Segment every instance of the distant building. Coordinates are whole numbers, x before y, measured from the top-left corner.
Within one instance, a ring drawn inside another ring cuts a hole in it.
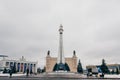
[[[118,69],[120,73],[120,64],[107,64],[108,70],[109,68],[109,70],[111,74],[113,70],[114,71],[116,72],[116,69]],[[97,68],[95,67],[100,67],[100,65],[90,65],[86,66],[86,68],[87,70]]]
[[[13,60],[2,58],[4,59],[0,60],[0,70],[4,70],[6,67],[6,69],[10,69],[10,68],[14,67],[18,73],[25,73],[27,68],[29,68],[29,72],[33,73],[37,73],[37,62],[28,61],[22,56],[23,57],[18,60]]]
[[[120,73],[120,64],[107,64],[108,68],[109,68],[110,72],[115,71],[116,73],[116,69],[118,69]]]

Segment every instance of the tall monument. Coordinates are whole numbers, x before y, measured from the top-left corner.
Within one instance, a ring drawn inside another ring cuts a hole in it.
[[[63,63],[64,65],[65,61],[63,48],[63,30],[64,32],[63,27],[64,26],[60,25],[59,32],[59,49],[57,61],[58,65],[59,63]]]
[[[54,72],[52,71],[59,72],[63,71],[62,72],[64,71],[67,72],[65,71],[69,72],[67,71],[73,72],[77,72],[77,58],[75,50],[73,52],[73,56],[71,57],[65,57],[64,55],[63,40],[63,30],[64,32],[63,27],[61,24],[59,27],[59,31],[58,29],[59,33],[59,41],[58,56],[57,57],[53,57],[50,55],[50,51],[48,51],[46,58],[46,72]]]
[[[54,67],[54,70],[52,71],[62,71],[60,70],[65,71],[70,71],[68,64],[65,62],[64,52],[63,47],[63,30],[64,32],[63,27],[64,26],[60,25],[59,32],[59,50],[58,55],[57,62]]]

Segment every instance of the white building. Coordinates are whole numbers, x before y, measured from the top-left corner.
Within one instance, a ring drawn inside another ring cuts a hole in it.
[[[37,62],[26,61],[26,59],[22,56],[23,57],[18,60],[13,60],[2,58],[4,59],[0,60],[0,69],[3,70],[6,68],[7,69],[11,69],[13,67],[17,69],[15,70],[19,73],[25,73],[28,67],[30,73],[37,73]]]

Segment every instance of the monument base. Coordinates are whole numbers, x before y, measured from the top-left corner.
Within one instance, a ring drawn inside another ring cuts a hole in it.
[[[64,63],[56,63],[53,69],[53,71],[58,72],[65,72],[70,71],[70,69],[67,63],[63,64]]]
[[[43,77],[48,77],[52,78],[50,77],[57,78],[62,78],[71,79],[75,79],[86,78],[86,75],[82,74],[80,74],[72,72],[64,72],[66,71],[62,72],[56,71],[58,72],[49,72],[44,74]]]
[[[61,71],[57,71],[55,72],[49,72],[46,74],[50,74],[53,75],[51,74],[58,75],[64,75],[75,74],[74,72]]]

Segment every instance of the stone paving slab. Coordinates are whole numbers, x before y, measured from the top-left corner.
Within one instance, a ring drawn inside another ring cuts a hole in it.
[[[81,78],[77,79],[71,78],[61,78],[59,77],[55,78],[51,77],[53,78],[45,77],[40,77],[42,78],[36,77],[11,77],[13,78],[5,77],[0,77],[0,80],[120,80],[120,79],[105,79],[91,78]]]
[[[24,76],[14,76],[11,78],[7,77],[9,76],[5,77],[0,77],[0,80],[120,80],[120,78],[103,78],[89,77],[88,79],[86,75],[76,74],[61,74],[63,75],[59,74],[38,74],[36,75],[29,75],[28,77]]]

